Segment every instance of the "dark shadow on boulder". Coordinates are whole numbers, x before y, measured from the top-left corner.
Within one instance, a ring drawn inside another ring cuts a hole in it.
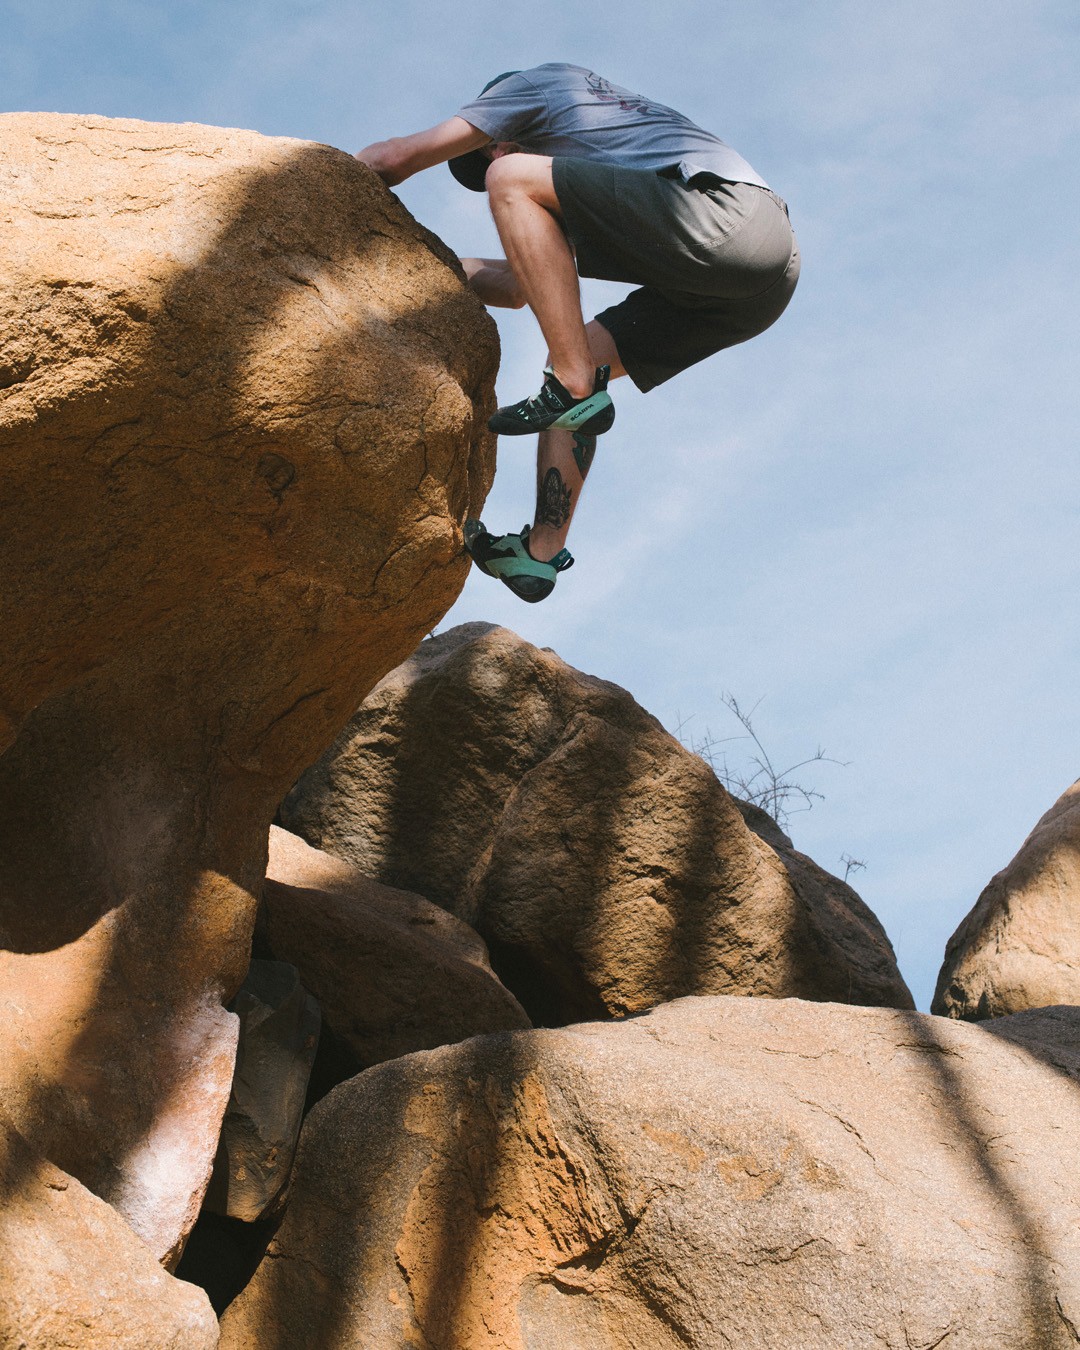
[[[957,1151],[967,1158],[972,1174],[1007,1214],[1016,1241],[1014,1249],[1020,1272],[1012,1284],[1031,1337],[1025,1344],[1033,1348],[1059,1343],[1063,1322],[1080,1341],[1080,1335],[1063,1312],[1052,1277],[1056,1259],[1046,1240],[1044,1215],[1035,1210],[1019,1188],[1007,1152],[986,1147],[982,1141],[991,1134],[997,1118],[992,1101],[982,1100],[967,1080],[963,1055],[950,1043],[941,1025],[944,1019],[914,1013],[907,1018],[913,1035],[910,1047],[923,1053],[924,1073],[942,1104],[941,1122],[954,1139]],[[1080,1084],[1071,1072],[1070,1076],[1080,1101]],[[1021,1048],[1043,1060],[1026,1042]],[[992,1024],[980,1024],[993,1035]]]
[[[264,1257],[268,1246],[282,1221],[283,1211],[252,1223],[211,1213],[204,1210],[193,1227],[187,1245],[175,1272],[176,1277],[203,1288],[219,1317],[248,1283]]]
[[[1080,1088],[1080,1018],[1077,1005],[1051,1005],[1003,1017],[988,1019],[979,1023],[980,1029],[991,1035],[1010,1042],[1026,1053],[1064,1074]]]

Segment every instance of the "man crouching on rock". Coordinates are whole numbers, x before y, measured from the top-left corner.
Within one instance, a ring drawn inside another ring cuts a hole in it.
[[[488,306],[531,307],[548,345],[548,362],[539,394],[496,411],[488,425],[501,436],[539,433],[536,520],[519,534],[491,535],[478,520],[466,522],[466,546],[477,565],[528,602],[544,599],[572,560],[564,544],[600,436],[615,420],[608,379],[628,374],[643,393],[711,354],[760,334],[784,312],[799,277],[799,254],[784,203],[734,149],[672,109],[623,89],[577,65],[551,63],[498,76],[453,117],[424,132],[372,144],[357,155],[391,186],[444,160],[462,185],[487,194],[506,260],[461,259],[471,287]],[[580,305],[578,275],[634,284],[639,287],[586,325]]]

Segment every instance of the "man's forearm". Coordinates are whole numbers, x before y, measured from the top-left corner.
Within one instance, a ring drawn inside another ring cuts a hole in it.
[[[408,167],[408,160],[403,147],[408,138],[393,138],[388,140],[374,143],[357,153],[355,157],[373,169],[387,185],[392,187],[405,180],[414,171]]]
[[[459,117],[455,116],[429,129],[403,137],[397,137],[374,143],[357,153],[356,158],[373,168],[388,186],[394,186],[424,169],[475,149],[490,142],[490,137]]]
[[[469,286],[485,305],[491,307],[522,308],[525,304],[525,299],[507,261],[503,259],[460,258],[460,262],[466,274]]]

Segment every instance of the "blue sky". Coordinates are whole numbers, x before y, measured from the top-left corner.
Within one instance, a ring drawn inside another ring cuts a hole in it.
[[[855,884],[886,925],[920,1006],[927,1007],[946,938],[1041,814],[1080,772],[1077,510],[1080,505],[1078,307],[1080,299],[1080,12],[1074,0],[904,0],[880,6],[846,0],[643,4],[445,5],[419,0],[175,3],[3,0],[0,75],[4,106],[234,125],[326,142],[350,149],[445,118],[499,71],[560,59],[578,62],[687,113],[734,144],[788,201],[803,253],[803,278],[788,314],[769,332],[643,397],[620,381],[616,429],[604,439],[569,543],[578,560],[546,604],[527,608],[487,578],[474,576],[444,624],[482,618],[504,623],[584,669],[620,682],[670,727],[721,738],[739,731],[720,702],[726,692],[759,707],[755,721],[769,751],[785,764],[822,748],[848,766],[814,765],[808,779],[827,799],[791,822],[795,843],[832,869],[844,853],[867,861]],[[483,199],[458,188],[440,167],[401,186],[404,203],[461,254],[498,251]],[[501,314],[503,402],[534,391],[545,349],[529,314]],[[510,441],[484,518],[499,529],[517,528],[531,515],[531,449]],[[624,288],[587,282],[585,308],[600,309]],[[745,745],[726,746],[735,765]]]

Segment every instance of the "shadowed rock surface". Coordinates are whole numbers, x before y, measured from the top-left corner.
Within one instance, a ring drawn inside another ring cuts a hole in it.
[[[1080,1082],[1025,1046],[1030,1027],[1012,1043],[977,1026],[891,1010],[719,997],[684,999],[627,1022],[483,1038],[377,1067],[335,1090],[307,1119],[289,1211],[254,1279],[224,1317],[222,1345],[277,1350],[302,1342],[312,1350],[344,1344],[458,1350],[716,1349],[953,1347],[957,1350],[1066,1350],[1080,1329],[1080,1183],[1073,1155],[1080,1122]],[[1076,1042],[1080,1010],[1062,1010]]]
[[[280,961],[253,960],[241,989],[229,1007],[239,1018],[239,1038],[231,1092],[223,1121],[213,1170],[202,1207],[213,1213],[253,1223],[280,1207],[299,1135],[309,1078],[319,1039],[320,1015],[318,1004],[302,986],[295,966]]]
[[[0,1184],[4,1198],[0,1211],[0,1344],[8,1350],[60,1350],[69,1347],[90,1350],[214,1350],[218,1343],[218,1325],[204,1292],[165,1273],[146,1247],[112,1208],[36,1153],[0,1119]]]
[[[580,673],[505,629],[471,623],[429,640],[374,690],[332,747],[290,793],[280,813],[285,826],[386,884],[417,891],[473,924],[490,945],[494,967],[536,1022],[548,1025],[632,1013],[688,993],[736,993],[913,1007],[883,929],[852,889],[794,850],[774,823],[751,819],[753,830],[708,766],[676,741],[620,687]]]
[[[420,896],[393,890],[358,874],[355,869],[281,829],[271,827],[269,867],[258,931],[273,952],[297,966],[305,983],[319,999],[325,1021],[354,1058],[355,1070],[417,1050],[432,1048],[487,1032],[526,1028],[531,1024],[521,1007],[491,971],[484,942],[468,926]]]
[[[987,1032],[1020,1045],[1053,1067],[1059,1069],[1080,1082],[1080,1011],[1074,1004],[1045,1007],[986,1021],[983,1027]]]
[[[265,869],[267,828],[282,792],[330,740],[375,681],[404,657],[453,601],[466,575],[459,523],[481,503],[493,470],[493,444],[484,429],[497,354],[494,328],[441,244],[415,223],[370,170],[330,147],[230,130],[45,114],[0,116],[4,144],[0,244],[0,571],[0,748],[0,1102],[33,1145],[118,1208],[159,1256],[172,1258],[199,1207],[232,1074],[236,1021],[222,1009],[246,973],[255,907]]]
[[[994,876],[948,943],[932,1006],[934,1013],[971,1020],[991,1018],[1054,1004],[1080,1004],[1080,784],[1074,783],[1039,821],[1009,866]]]

